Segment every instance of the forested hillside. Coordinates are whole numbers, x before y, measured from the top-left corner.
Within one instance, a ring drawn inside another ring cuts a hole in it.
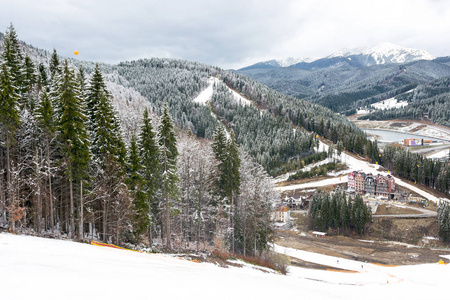
[[[450,76],[450,66],[447,58],[439,58],[431,61],[423,60],[400,64],[396,64],[365,66],[357,66],[342,63],[306,69],[296,65],[284,68],[260,68],[239,70],[238,72],[254,79],[280,92],[323,105],[337,112],[346,112],[382,100],[398,95],[414,88],[420,84],[425,84],[434,80]],[[338,58],[331,58],[327,60],[335,60]]]
[[[38,233],[64,234],[72,238],[93,238],[120,243],[163,242],[167,248],[191,243],[211,245],[220,240],[223,246],[236,251],[253,252],[264,250],[272,234],[269,217],[270,202],[278,197],[266,172],[274,176],[293,169],[318,150],[318,138],[323,137],[336,143],[338,148],[366,155],[372,160],[379,160],[377,145],[367,139],[363,132],[344,118],[323,107],[282,94],[244,76],[200,63],[169,59],[147,59],[111,65],[60,58],[54,48],[52,53],[31,47],[19,41],[12,25],[2,40],[0,80],[1,109],[0,160],[1,167],[0,224],[12,230],[31,230]],[[216,77],[211,100],[205,105],[193,101],[211,82]],[[238,103],[234,97],[235,91],[247,98],[246,103]]]
[[[238,146],[233,134],[227,139],[214,137],[214,145],[208,140],[197,138],[190,132],[176,127],[169,112],[169,100],[150,105],[142,102],[142,96],[118,83],[123,80],[114,67],[102,66],[109,72],[104,76],[99,65],[83,62],[77,67],[65,59],[60,59],[55,49],[51,55],[34,60],[28,55],[28,48],[20,43],[12,25],[4,35],[0,60],[0,229],[81,240],[94,239],[135,247],[141,245],[155,250],[195,248],[227,250],[255,255],[265,250],[273,234],[269,216],[271,202],[278,197],[270,179],[262,168]],[[197,86],[182,85],[193,93],[198,92],[204,85],[199,81]],[[223,126],[214,120],[214,131],[223,130]],[[148,111],[148,107],[156,109],[160,116]],[[158,90],[161,96],[175,94]],[[107,87],[114,87],[114,95]],[[116,107],[126,111],[117,112]],[[112,81],[107,84],[105,77]]]
[[[340,141],[348,150],[373,157],[370,143],[359,129],[344,118],[323,107],[276,92],[257,82],[241,75],[202,64],[179,60],[161,59],[151,59],[122,63],[112,69],[118,74],[122,84],[136,90],[149,100],[151,106],[159,113],[163,102],[166,101],[177,126],[191,131],[199,137],[211,138],[217,123],[217,118],[234,130],[238,141],[245,150],[272,175],[280,173],[289,164],[313,153],[315,135],[326,137],[336,143]],[[216,77],[226,84],[216,84],[210,106],[204,106],[191,100],[205,88],[210,77]],[[253,105],[245,106],[235,102],[231,93],[227,87],[240,93],[252,101]]]
[[[406,93],[396,96],[397,101],[407,101],[408,105],[401,108],[386,110],[379,110],[361,117],[360,119],[382,120],[391,119],[421,119],[424,113],[428,114],[428,118],[435,123],[450,126],[450,77],[446,77],[446,78],[435,80],[426,84],[422,84],[418,86],[410,93]]]

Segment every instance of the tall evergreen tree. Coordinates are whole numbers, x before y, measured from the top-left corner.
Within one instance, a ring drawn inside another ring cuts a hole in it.
[[[133,217],[133,229],[137,240],[139,240],[142,233],[146,232],[150,224],[150,204],[147,200],[145,191],[144,190],[144,180],[142,176],[142,170],[143,166],[140,157],[136,136],[132,135],[130,144],[128,161],[127,165],[128,177],[128,184],[133,200],[133,208],[134,212]]]
[[[15,133],[20,123],[18,106],[19,94],[17,89],[14,84],[10,69],[5,63],[2,62],[0,72],[0,122],[1,134],[0,138],[4,141],[6,153],[6,158],[4,164],[6,171],[6,179],[5,200],[4,207],[12,207],[13,203],[12,196],[13,190],[11,172],[12,149],[15,139]],[[15,231],[15,225],[13,221],[10,225],[10,230]]]
[[[22,98],[21,103],[25,106],[32,112],[34,111],[36,104],[37,100],[37,96],[35,92],[34,93],[35,85],[37,82],[37,78],[35,66],[31,58],[26,54],[24,59],[23,70],[24,70],[23,75],[23,79]]]
[[[53,203],[52,180],[53,175],[52,168],[52,164],[50,156],[51,150],[51,143],[56,131],[56,125],[54,119],[55,115],[52,103],[45,89],[44,89],[40,97],[40,101],[36,109],[36,114],[38,121],[39,125],[43,131],[45,143],[46,162],[47,166],[48,188],[48,203],[50,215],[50,225],[52,233],[54,233],[54,224]]]
[[[139,140],[139,157],[142,168],[140,171],[143,182],[143,191],[146,202],[150,209],[149,230],[149,242],[152,243],[152,236],[156,225],[160,223],[160,204],[157,197],[160,184],[160,173],[161,169],[160,158],[160,152],[155,132],[154,132],[147,108],[144,109],[143,118]]]
[[[212,147],[215,157],[218,162],[218,173],[219,171],[217,182],[217,191],[218,195],[224,198],[227,196],[227,161],[228,157],[227,152],[227,139],[226,135],[225,130],[222,125],[218,125],[215,130],[213,136],[213,142]]]
[[[4,37],[3,42],[3,51],[1,57],[2,63],[6,64],[9,68],[9,71],[16,87],[21,93],[21,89],[23,86],[23,76],[24,78],[23,61],[24,59],[20,44],[14,26],[11,24],[7,30]]]
[[[104,79],[97,64],[89,83],[89,86],[86,91],[87,107],[91,137],[93,161],[93,170],[94,182],[99,188],[96,189],[98,192],[96,196],[100,200],[102,208],[103,234],[105,239],[109,231],[108,227],[108,223],[112,224],[116,232],[118,232],[118,226],[115,222],[118,218],[117,211],[114,207],[122,200],[128,202],[125,189],[125,169],[126,151],[116,113],[112,105],[110,94],[106,87]],[[82,69],[78,74],[78,84],[84,87],[84,72]],[[122,209],[126,203],[119,204]]]
[[[159,127],[159,143],[162,159],[162,174],[161,178],[162,184],[162,190],[165,201],[164,208],[164,223],[166,243],[166,247],[170,249],[171,246],[170,212],[173,202],[178,201],[179,195],[179,190],[177,185],[179,180],[176,169],[176,165],[178,153],[176,145],[176,139],[172,117],[170,116],[167,104],[165,104],[163,108],[163,113],[161,119],[161,123]]]
[[[60,63],[56,49],[53,49],[53,52],[51,56],[49,64],[50,72],[52,80],[55,80],[55,76],[61,73]]]
[[[23,55],[20,49],[19,41],[12,23],[4,35],[3,44],[3,51],[0,57],[0,118],[1,138],[4,142],[6,153],[6,158],[4,164],[6,171],[6,177],[5,206],[9,206],[12,213],[11,209],[14,205],[13,196],[13,190],[11,172],[11,162],[14,156],[13,147],[15,140],[15,133],[20,123],[19,110],[19,103],[21,95],[23,71],[22,66]],[[13,220],[10,224],[10,229],[15,231],[15,223]]]
[[[234,245],[235,239],[234,216],[236,203],[235,202],[236,197],[240,192],[240,185],[241,181],[240,172],[240,165],[241,163],[239,155],[238,144],[237,146],[235,135],[233,130],[231,130],[230,138],[227,143],[227,153],[228,159],[226,160],[227,172],[227,197],[230,202],[230,220],[232,232],[232,250],[234,253],[235,249]]]
[[[64,167],[65,178],[69,184],[69,191],[70,209],[69,213],[70,219],[70,229],[69,233],[72,238],[75,233],[75,219],[74,196],[74,190],[73,183],[76,182],[81,185],[83,179],[87,178],[87,166],[90,158],[89,147],[89,138],[86,125],[88,118],[86,117],[84,104],[81,98],[79,87],[74,70],[70,67],[68,61],[65,60],[60,76],[57,77],[56,86],[54,93],[57,104],[59,139],[61,145]]]

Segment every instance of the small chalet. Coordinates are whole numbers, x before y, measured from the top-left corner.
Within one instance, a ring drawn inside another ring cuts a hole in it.
[[[313,230],[312,235],[315,237],[326,237],[327,235],[328,234],[324,232],[314,231]]]

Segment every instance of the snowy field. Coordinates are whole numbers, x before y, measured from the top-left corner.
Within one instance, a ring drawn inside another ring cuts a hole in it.
[[[394,97],[392,98],[391,98],[384,100],[371,104],[371,107],[373,107],[380,110],[383,110],[395,108],[399,108],[404,107],[408,105],[407,101],[399,101]],[[413,90],[409,91],[410,92]]]
[[[60,240],[55,240],[0,233],[0,299],[14,300],[19,299],[171,299],[284,299],[288,298],[315,299],[391,299],[399,297],[403,299],[421,299],[440,296],[443,300],[447,292],[449,265],[433,264],[399,267],[383,267],[361,263],[308,252],[279,247],[278,251],[307,260],[351,270],[358,272],[348,273],[290,267],[288,276],[259,271],[250,266],[224,268],[208,263],[197,263],[162,254],[149,254],[95,246]]]

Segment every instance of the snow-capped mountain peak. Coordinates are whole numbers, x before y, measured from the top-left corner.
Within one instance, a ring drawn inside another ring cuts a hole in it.
[[[315,60],[316,59],[308,58],[298,58],[288,57],[290,58],[276,60],[277,63],[282,67],[287,67],[303,62],[309,63]]]
[[[383,43],[376,46],[369,48],[361,48],[350,50],[345,49],[338,51],[327,57],[328,58],[340,57],[359,56],[363,56],[367,57],[368,65],[379,64],[404,63],[419,60],[431,60],[435,58],[435,57],[425,50],[421,50],[409,48],[402,47],[391,43]]]

